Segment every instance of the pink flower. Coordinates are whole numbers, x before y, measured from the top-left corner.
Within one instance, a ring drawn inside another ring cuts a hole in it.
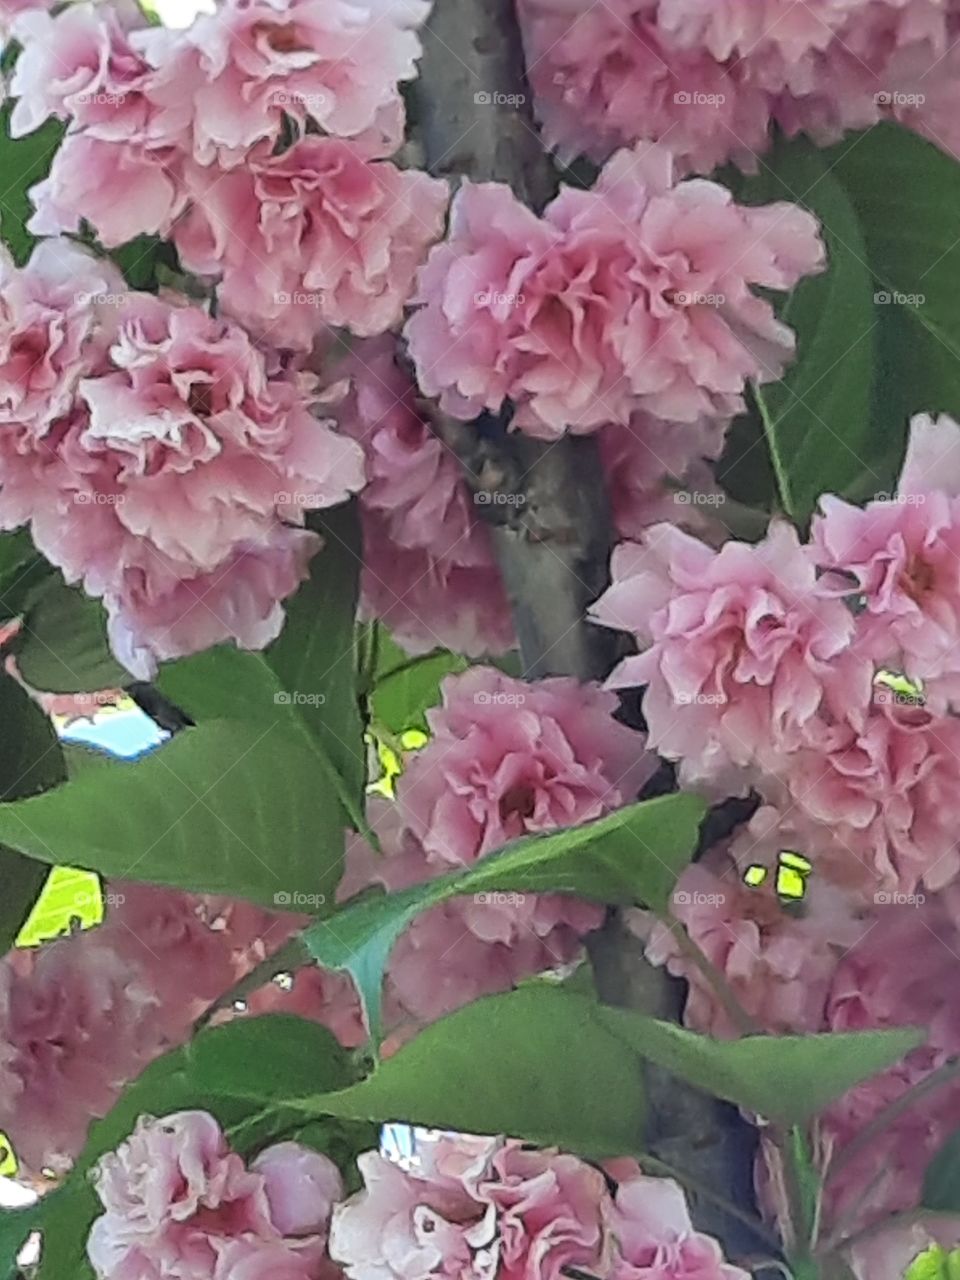
[[[296,1249],[281,1241],[268,1241],[244,1236],[228,1242],[219,1254],[211,1280],[316,1280],[319,1274],[315,1254]],[[332,1280],[336,1273],[329,1263],[326,1269]]]
[[[716,1240],[694,1229],[683,1192],[673,1180],[645,1176],[638,1170],[619,1181],[613,1205],[607,1210],[610,1228],[617,1241],[617,1254],[610,1275],[616,1280],[691,1280],[748,1280],[748,1273],[726,1262]]]
[[[306,510],[335,505],[363,485],[361,450],[313,415],[314,383],[307,375],[274,374],[244,332],[191,306],[173,307],[147,294],[117,294],[123,308],[103,329],[110,339],[109,354],[88,364],[72,410],[43,434],[35,429],[0,428],[0,523],[7,528],[29,522],[36,546],[73,581],[80,580],[89,594],[105,598],[117,654],[137,673],[148,674],[155,659],[179,656],[230,638],[248,647],[261,647],[277,635],[284,616],[279,602],[296,589],[319,539],[301,528]]]
[[[450,238],[432,250],[419,277],[418,310],[405,329],[423,391],[440,396],[443,409],[462,419],[501,409],[507,399],[516,407],[514,425],[536,436],[555,439],[566,431],[587,432],[612,421],[624,423],[639,409],[669,420],[694,422],[704,416],[729,416],[741,409],[745,381],[777,379],[793,352],[794,337],[750,286],[785,289],[824,265],[815,219],[793,205],[739,208],[721,186],[697,181],[676,185],[668,153],[660,148],[616,154],[589,193],[566,187],[539,218],[499,184],[464,185],[453,200]]]
[[[857,600],[864,611],[858,619],[859,640],[879,666],[890,666],[924,682],[946,676],[945,692],[949,697],[960,673],[960,572],[956,569],[960,552],[960,477],[952,474],[960,444],[960,428],[946,416],[937,422],[923,416],[913,420],[910,447],[900,492],[893,500],[876,501],[861,509],[828,495],[821,499],[822,514],[813,522],[812,539],[819,567],[829,570],[835,594]]]
[[[912,893],[921,885],[936,891],[951,882],[960,870],[952,802],[960,781],[960,723],[952,716],[937,717],[921,707],[898,706],[883,700],[864,720],[842,721],[829,725],[813,720],[804,736],[807,744],[785,763],[784,781],[795,804],[810,818],[832,828],[836,840],[861,864],[865,878],[873,877],[875,890]]]
[[[311,965],[281,979],[268,984],[247,998],[247,1011],[253,1015],[275,1012],[293,1014],[313,1020],[327,1027],[345,1048],[355,1048],[365,1043],[368,1036],[356,987],[348,974]]]
[[[855,943],[869,928],[857,919],[851,901],[838,887],[815,878],[808,888],[803,917],[787,912],[775,892],[779,849],[795,849],[795,842],[757,836],[757,820],[734,844],[744,861],[738,862],[719,849],[683,873],[673,900],[673,912],[717,970],[723,974],[742,1006],[763,1030],[777,1035],[821,1030],[829,986],[845,948]],[[683,1021],[694,1030],[723,1038],[739,1033],[714,990],[679,945],[672,928],[643,913],[636,913],[631,927],[647,940],[647,959],[689,982]],[[761,887],[750,888],[741,881],[747,865],[766,866],[768,876]],[[813,851],[802,842],[799,849],[809,858]],[[776,846],[772,858],[766,848]]]
[[[960,1218],[956,1215],[925,1216],[923,1222],[894,1224],[865,1240],[851,1251],[851,1262],[855,1280],[902,1280],[913,1260],[937,1244],[949,1252],[960,1246]]]
[[[428,1277],[448,1277],[452,1280],[493,1280],[497,1263],[496,1217],[493,1205],[480,1202],[473,1187],[462,1180],[436,1172],[431,1179],[408,1174],[373,1151],[360,1155],[357,1161],[365,1188],[335,1209],[330,1234],[330,1253],[352,1280],[424,1280]]]
[[[398,785],[398,801],[404,820],[432,863],[443,869],[462,866],[520,836],[578,825],[632,801],[655,767],[642,736],[615,721],[616,697],[565,677],[524,684],[491,668],[475,667],[461,675],[448,677],[442,684],[442,706],[426,713],[433,737],[425,749],[413,755]]]
[[[480,1194],[495,1205],[500,1243],[498,1276],[506,1280],[525,1280],[532,1275],[547,1280],[562,1280],[569,1266],[593,1274],[605,1274],[607,1243],[602,1213],[608,1194],[601,1171],[575,1157],[552,1150],[534,1150],[509,1141],[493,1157],[489,1174],[480,1185]]]
[[[156,70],[150,85],[150,100],[182,128],[181,148],[203,165],[217,162],[227,167],[243,162],[246,152],[261,141],[276,141],[286,113],[302,124],[312,119],[325,133],[353,138],[374,127],[387,127],[396,147],[404,129],[397,82],[413,79],[421,45],[412,25],[422,19],[423,7],[316,0],[230,0],[213,15],[201,15],[185,33],[153,29],[138,34],[137,47]]]
[[[56,418],[70,410],[80,381],[91,361],[106,348],[102,337],[97,337],[100,298],[125,291],[121,275],[110,263],[99,261],[64,240],[38,244],[26,269],[16,269],[5,248],[0,255],[0,433],[9,425],[29,428],[40,437]]]
[[[326,1236],[333,1205],[343,1197],[343,1183],[337,1166],[326,1156],[292,1142],[281,1142],[262,1152],[251,1164],[251,1171],[262,1176],[273,1227],[284,1237]]]
[[[53,943],[28,956],[15,953],[0,964],[0,1128],[9,1135],[21,1160],[37,1173],[47,1166],[62,1171],[82,1148],[90,1121],[109,1112],[123,1083],[136,1076],[158,1049],[154,1022],[157,999],[139,973],[99,943],[95,933]]]
[[[441,236],[447,199],[447,184],[414,170],[401,170],[388,161],[371,161],[363,148],[341,140],[310,135],[277,156],[260,146],[249,158],[242,172],[228,175],[217,169],[193,169],[186,180],[194,203],[172,233],[185,267],[201,274],[223,276],[218,293],[223,310],[252,331],[266,334],[272,344],[310,350],[322,324],[345,327],[360,335],[380,334],[399,321],[415,274],[429,244]]]
[[[744,57],[771,44],[786,58],[798,59],[810,50],[825,48],[852,13],[864,6],[864,0],[815,0],[796,7],[789,0],[719,0],[705,10],[694,0],[660,0],[657,13],[658,25],[685,48],[704,48],[720,63],[737,54]]]
[[[624,660],[608,681],[613,687],[648,686],[642,703],[654,748],[681,763],[681,776],[690,781],[716,780],[732,766],[774,765],[782,752],[796,748],[800,731],[825,704],[869,703],[873,666],[852,650],[856,622],[847,607],[819,589],[814,563],[789,525],[774,522],[764,540],[756,546],[729,541],[718,552],[668,524],[655,525],[640,542],[620,545],[612,559],[613,584],[592,609],[593,617],[604,625],[633,633],[646,652]]]
[[[737,61],[724,65],[699,46],[682,47],[657,20],[653,0],[611,0],[591,7],[559,0],[523,0],[519,10],[537,114],[547,144],[567,160],[583,153],[602,163],[618,148],[641,140],[661,142],[672,151],[681,170],[708,173],[731,158],[747,168],[756,168],[755,154],[768,149],[770,97],[761,87],[750,84]]]

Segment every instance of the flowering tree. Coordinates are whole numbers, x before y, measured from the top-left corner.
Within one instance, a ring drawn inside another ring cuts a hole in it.
[[[960,228],[960,0],[435,0],[248,0],[227,0],[174,29],[131,0],[6,1],[0,213],[0,707],[0,1125],[38,1202],[0,1215],[0,1280],[746,1280],[947,1280],[960,1274]],[[167,738],[134,764],[59,743],[49,717],[116,703],[128,690]],[[32,948],[16,945],[52,865],[98,874],[103,923]]]

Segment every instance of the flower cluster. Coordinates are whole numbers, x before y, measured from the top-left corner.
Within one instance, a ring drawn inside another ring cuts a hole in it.
[[[608,423],[626,424],[638,410],[675,423],[728,417],[741,410],[746,381],[776,380],[793,353],[794,336],[753,288],[787,289],[824,266],[816,219],[795,205],[740,208],[720,185],[700,181],[676,183],[671,156],[663,147],[644,147],[615,154],[589,192],[566,187],[539,218],[501,184],[464,184],[453,201],[449,239],[430,250],[414,300],[420,304],[405,330],[421,387],[454,416],[470,419],[483,410],[499,411],[508,399],[515,409],[513,425],[539,437],[556,438],[566,431],[591,432]]]
[[[746,1272],[725,1262],[716,1240],[694,1230],[682,1191],[673,1181],[648,1177],[630,1160],[613,1162],[605,1171],[558,1151],[533,1149],[511,1140],[442,1137],[425,1147],[412,1169],[404,1170],[373,1151],[358,1158],[365,1189],[334,1209],[329,1252],[352,1280],[426,1280],[430,1277],[464,1277],[474,1280],[536,1276],[558,1280],[572,1269],[606,1280],[669,1274],[679,1280],[746,1280]]]
[[[256,962],[285,941],[296,919],[274,915],[246,904],[234,904],[160,888],[119,881],[109,883],[105,923],[94,930],[48,944],[35,951],[12,951],[0,964],[0,1127],[11,1139],[22,1163],[34,1171],[65,1169],[82,1148],[90,1121],[107,1113],[121,1091],[155,1057],[189,1037],[194,1020]]]
[[[0,334],[0,527],[29,526],[36,546],[73,582],[105,601],[115,653],[133,673],[149,677],[157,660],[191,653],[225,640],[260,649],[279,632],[283,617],[281,601],[295,590],[321,540],[303,527],[306,510],[335,505],[363,486],[361,449],[315,415],[316,379],[274,368],[241,328],[194,307],[127,290],[118,272],[62,240],[41,243],[24,269],[0,262],[5,288]]]
[[[68,128],[48,176],[32,190],[35,232],[48,235],[78,231],[84,219],[110,247],[149,232],[172,237],[187,269],[220,282],[222,311],[277,346],[309,351],[327,325],[345,326],[360,334],[381,333],[399,320],[414,271],[427,245],[441,234],[447,184],[398,167],[386,159],[403,141],[404,115],[398,84],[413,77],[420,45],[416,30],[429,8],[426,3],[231,0],[181,32],[146,26],[133,7],[75,4],[55,15],[33,10],[16,19],[13,31],[24,46],[12,78],[14,137],[31,131],[52,115]],[[279,149],[291,127],[299,134],[294,145]]]
[[[771,144],[774,126],[791,135],[803,131],[823,146],[836,141],[846,132],[892,118],[915,128],[948,151],[960,152],[956,42],[960,8],[950,0],[820,0],[796,5],[789,0],[719,0],[706,6],[697,0],[612,0],[588,7],[565,0],[522,0],[520,11],[537,112],[547,143],[567,159],[584,154],[603,162],[616,148],[640,141],[664,142],[685,171],[708,173],[730,159],[749,171],[757,168],[757,159]]]
[[[339,1171],[328,1157],[292,1142],[282,1142],[263,1151],[247,1168],[240,1156],[231,1151],[216,1119],[203,1111],[185,1111],[157,1119],[142,1115],[132,1135],[97,1164],[93,1183],[106,1212],[93,1223],[86,1250],[98,1280],[124,1280],[135,1275],[204,1276],[214,1280],[249,1280],[268,1276],[275,1280],[318,1280],[335,1273],[325,1253],[331,1209],[344,1193]]]

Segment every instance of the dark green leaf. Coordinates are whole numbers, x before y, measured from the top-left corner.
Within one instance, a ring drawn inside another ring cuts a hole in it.
[[[940,1148],[928,1166],[924,1177],[922,1201],[924,1207],[934,1210],[952,1213],[960,1213],[960,1132],[955,1132]]]
[[[57,574],[42,581],[28,596],[23,626],[11,645],[24,679],[35,689],[58,693],[94,692],[128,683],[131,675],[112,657],[107,639],[105,613],[100,602],[89,598],[79,587],[67,586]]]
[[[462,872],[417,885],[405,891],[363,898],[308,930],[304,938],[314,958],[325,967],[349,970],[361,991],[374,1041],[380,1034],[383,973],[396,939],[419,913],[451,897],[466,893],[569,892],[607,902],[629,904],[644,903],[663,912],[678,876],[694,852],[705,804],[695,796],[679,793],[624,807],[594,823],[517,841]]]
[[[321,1108],[336,1116],[381,1122],[400,1121],[479,1134],[501,1133],[595,1157],[636,1152],[641,1149],[645,1107],[639,1058],[593,1019],[593,1002],[541,985],[477,1001],[430,1026],[358,1084],[320,1100]]]
[[[0,840],[41,862],[82,867],[110,877],[130,877],[197,891],[229,894],[291,909],[323,911],[332,902],[341,867],[343,831],[338,810],[317,780],[316,754],[275,726],[227,720],[213,720],[183,732],[141,760],[88,769],[68,784],[40,796],[0,806]]]
[[[0,193],[0,236],[10,251],[17,265],[23,265],[29,257],[36,240],[25,228],[34,211],[26,192],[46,177],[64,131],[63,125],[51,119],[30,135],[16,139],[10,137],[9,122],[13,104],[9,99],[0,112],[0,171],[3,175]]]
[[[26,692],[8,675],[0,674],[0,800],[6,801],[39,793],[58,785],[66,776],[63,755],[50,720]],[[46,879],[47,868],[6,846],[0,845],[0,883],[4,887],[0,899],[0,955],[9,950],[29,915]]]
[[[787,1125],[802,1124],[851,1087],[893,1065],[925,1040],[922,1031],[910,1027],[891,1030],[776,1037],[752,1036],[726,1042],[702,1036],[678,1026],[624,1010],[598,1007],[596,1018],[646,1058],[702,1090]]]
[[[823,492],[838,492],[868,469],[876,444],[870,415],[875,351],[874,285],[857,216],[844,189],[823,158],[823,154],[804,139],[780,145],[764,164],[761,174],[747,185],[746,197],[750,202],[786,200],[804,205],[819,218],[827,248],[828,271],[800,282],[781,308],[781,319],[797,333],[797,356],[783,379],[757,388],[756,397],[785,512],[795,519],[806,521]],[[874,489],[883,488],[883,476],[875,474]]]

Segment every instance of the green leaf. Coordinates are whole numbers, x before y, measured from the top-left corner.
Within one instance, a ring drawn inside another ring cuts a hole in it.
[[[922,1197],[922,1205],[930,1210],[952,1213],[960,1212],[960,1130],[951,1135],[940,1148],[927,1167],[924,1177]]]
[[[465,871],[423,883],[397,893],[364,897],[337,912],[329,921],[312,925],[303,937],[308,949],[320,965],[351,972],[363,1000],[374,1042],[380,1037],[383,977],[390,951],[403,930],[423,911],[454,896],[470,893],[568,892],[606,902],[634,905],[640,902],[664,912],[677,879],[694,852],[705,805],[699,798],[683,792],[624,807],[591,824],[519,840],[486,857]]]
[[[936,1243],[919,1255],[910,1265],[905,1273],[904,1280],[960,1280],[960,1247],[949,1252]]]
[[[921,412],[960,414],[960,298],[956,286],[960,263],[955,211],[960,201],[960,163],[912,131],[891,122],[852,137],[822,155],[844,187],[862,228],[868,260],[876,281],[875,317],[879,323],[880,355],[872,427],[877,447],[896,445],[892,474],[898,472],[908,416]],[[891,489],[883,467],[875,466],[884,479],[873,491]]]
[[[755,392],[785,512],[801,522],[809,518],[822,492],[838,492],[868,469],[875,442],[870,413],[875,349],[874,287],[863,236],[853,204],[820,152],[805,139],[781,144],[764,164],[761,174],[747,184],[744,196],[751,203],[786,200],[805,206],[820,219],[827,250],[828,271],[802,280],[787,298],[779,317],[797,333],[797,355],[782,380],[764,385]],[[880,473],[875,476],[875,490],[884,487]]]
[[[63,756],[50,720],[28,694],[8,675],[0,673],[0,723],[4,727],[0,737],[0,800],[5,801],[38,794],[61,783],[66,775]],[[4,954],[11,948],[41,891],[47,875],[46,868],[11,848],[0,845],[0,882],[4,886],[0,898],[0,954]]]
[[[786,1125],[802,1124],[851,1087],[891,1066],[924,1041],[924,1032],[914,1028],[848,1033],[831,1033],[784,1037],[752,1036],[726,1042],[699,1035],[679,1026],[624,1010],[598,1006],[597,1019],[647,1059],[706,1092]]]
[[[54,155],[62,138],[65,127],[52,119],[28,136],[16,139],[10,137],[9,126],[13,102],[8,100],[0,112],[0,171],[3,175],[0,197],[0,237],[9,249],[17,265],[24,265],[37,239],[25,228],[34,211],[26,192],[47,176]]]
[[[0,1211],[0,1280],[14,1280],[16,1273],[16,1259],[32,1231],[36,1229],[38,1211],[36,1205],[25,1209]]]
[[[500,1133],[598,1158],[641,1150],[645,1102],[638,1058],[594,1020],[592,1002],[542,985],[476,1001],[425,1029],[360,1083],[319,1100],[323,1109],[336,1116],[380,1122],[400,1121],[479,1134]]]
[[[134,290],[151,290],[157,287],[157,269],[161,262],[163,255],[170,248],[158,237],[151,234],[143,234],[111,251],[110,256],[120,269],[128,285]]]
[[[362,807],[366,780],[366,759],[356,682],[356,659],[354,641],[361,559],[359,512],[355,501],[335,509],[314,514],[308,524],[323,537],[324,547],[312,561],[309,579],[287,605],[287,620],[280,636],[264,655],[322,752],[328,757],[353,801],[347,815]]]
[[[105,613],[100,602],[89,598],[79,587],[66,585],[58,574],[44,580],[30,594],[26,602],[26,614],[23,625],[10,647],[16,656],[20,672],[27,683],[39,690],[58,693],[91,692],[117,687],[130,682],[130,674],[112,657],[107,638]]]
[[[4,620],[18,616],[22,611],[29,596],[39,582],[51,573],[51,567],[35,550],[28,534],[23,529],[14,532],[0,535],[0,618]]]
[[[249,898],[271,906],[321,911],[331,905],[341,869],[343,833],[339,810],[317,781],[316,755],[277,726],[230,720],[213,720],[182,732],[143,759],[85,770],[64,786],[32,798],[0,805],[0,839],[28,856],[49,864],[77,866],[111,877],[130,877],[192,890]]]
[[[469,664],[465,658],[445,650],[412,658],[397,646],[381,626],[379,637],[380,659],[371,699],[374,722],[398,737],[406,730],[413,728],[423,729],[426,725],[425,712],[440,703],[440,683],[447,675],[465,671]]]

